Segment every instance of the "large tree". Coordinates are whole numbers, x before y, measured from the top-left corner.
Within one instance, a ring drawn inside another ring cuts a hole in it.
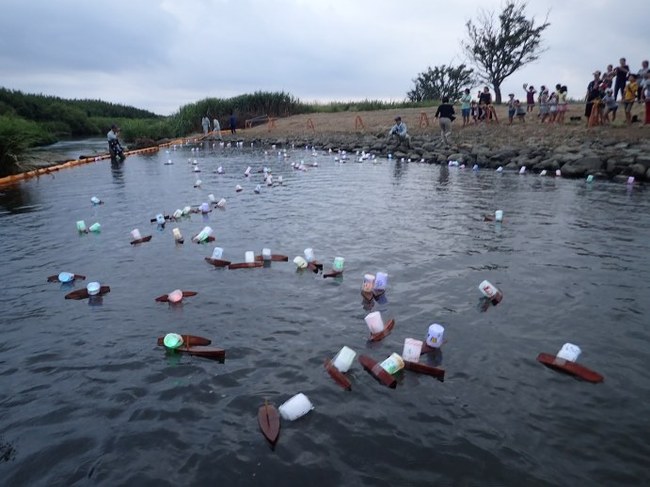
[[[430,67],[424,72],[418,74],[417,78],[413,80],[415,85],[413,90],[409,91],[407,95],[408,100],[414,102],[420,102],[426,100],[440,100],[444,97],[448,97],[452,100],[457,100],[461,95],[464,88],[472,88],[476,82],[473,69],[468,69],[465,64],[460,64],[458,67],[443,65],[432,68]]]
[[[472,63],[477,67],[479,78],[491,84],[495,92],[495,103],[501,103],[501,92],[500,88],[503,81],[521,67],[538,59],[539,55],[546,50],[542,45],[542,33],[550,25],[547,15],[543,23],[537,25],[534,17],[528,19],[525,14],[526,2],[508,1],[499,14],[497,22],[494,12],[481,11],[476,24],[470,20],[466,23],[467,31],[467,39],[461,43]]]

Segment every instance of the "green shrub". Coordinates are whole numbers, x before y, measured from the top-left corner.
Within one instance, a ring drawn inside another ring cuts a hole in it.
[[[21,158],[29,147],[54,142],[50,134],[44,131],[37,123],[17,117],[5,116],[0,116],[0,174],[2,176],[15,173],[20,171]]]

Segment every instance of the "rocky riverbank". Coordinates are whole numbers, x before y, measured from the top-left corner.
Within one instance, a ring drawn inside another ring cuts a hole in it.
[[[626,178],[633,175],[637,180],[650,181],[650,127],[637,123],[630,126],[615,125],[586,128],[584,120],[557,125],[539,124],[534,117],[525,123],[508,124],[504,122],[474,125],[463,128],[457,119],[454,123],[451,146],[442,143],[432,110],[409,109],[371,112],[302,115],[276,120],[273,127],[266,125],[237,132],[236,136],[227,136],[268,146],[274,144],[278,147],[309,145],[322,150],[344,150],[351,154],[362,151],[384,157],[391,154],[393,159],[417,162],[445,164],[452,159],[471,166],[478,163],[479,167],[518,170],[525,165],[528,171],[539,172],[545,170],[553,174],[559,168],[565,177],[582,177],[589,175],[600,178]],[[411,136],[410,147],[388,142],[387,134],[393,119],[398,113],[408,125]],[[580,113],[582,107],[576,104],[571,115]],[[641,116],[641,106],[635,110]],[[501,121],[506,113],[500,113]]]
[[[633,175],[637,181],[650,181],[650,127],[637,123],[627,127],[619,121],[609,126],[586,128],[584,119],[566,122],[562,125],[539,124],[533,113],[529,114],[527,122],[508,125],[504,107],[496,107],[501,122],[473,125],[463,128],[458,119],[454,122],[451,145],[443,145],[434,117],[435,109],[397,109],[368,112],[348,112],[307,114],[277,119],[270,123],[238,131],[233,135],[223,132],[223,138],[228,142],[243,141],[265,147],[275,146],[280,148],[312,146],[319,150],[345,151],[351,155],[362,152],[409,162],[445,164],[452,160],[465,164],[488,168],[502,167],[506,170],[518,170],[525,165],[528,171],[554,173],[558,168],[565,177],[584,177],[590,174],[597,178],[624,179]],[[407,123],[411,137],[409,147],[388,141],[387,134],[397,114]],[[140,148],[154,146],[165,141],[141,140],[128,148]],[[567,117],[581,114],[583,106],[573,105]],[[54,161],[50,159],[33,166],[44,167],[52,165]],[[633,112],[641,119],[643,107],[638,104]],[[217,140],[211,134],[208,139]]]

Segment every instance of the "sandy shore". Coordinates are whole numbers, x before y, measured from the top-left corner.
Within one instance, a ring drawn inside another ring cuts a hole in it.
[[[401,116],[412,136],[421,136],[438,135],[438,125],[434,117],[436,107],[357,112],[319,113],[298,115],[276,119],[272,126],[265,124],[236,132],[240,137],[251,138],[272,138],[276,137],[299,138],[309,138],[323,134],[362,134],[382,135],[387,134],[397,115]],[[453,132],[461,139],[465,138],[464,134],[471,137],[477,132],[481,134],[488,132],[490,136],[509,137],[516,139],[532,136],[549,137],[565,136],[590,138],[605,136],[623,140],[636,141],[642,138],[647,138],[650,133],[650,126],[645,126],[641,123],[636,123],[628,127],[621,123],[624,117],[621,109],[615,124],[587,129],[584,116],[580,122],[569,122],[570,117],[584,115],[584,104],[571,104],[564,125],[539,123],[536,111],[527,115],[526,124],[515,120],[512,126],[508,124],[507,109],[505,105],[496,107],[499,123],[486,123],[462,128],[460,109],[456,107],[458,115],[453,124]],[[639,104],[634,107],[633,113],[643,120],[643,106]]]

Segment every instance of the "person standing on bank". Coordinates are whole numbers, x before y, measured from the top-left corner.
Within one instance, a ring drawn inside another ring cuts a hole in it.
[[[452,104],[449,103],[449,97],[443,97],[441,105],[439,105],[435,114],[435,118],[438,118],[441,131],[442,140],[446,145],[450,145],[451,141],[451,131],[452,123],[455,118],[455,111]]]
[[[201,122],[203,130],[204,135],[207,135],[209,131],[210,127],[210,121],[207,115],[204,115]]]
[[[614,98],[617,99],[619,89],[623,98],[626,84],[630,70],[629,66],[626,63],[626,58],[620,58],[619,65],[615,70]]]
[[[118,161],[123,162],[125,159],[124,151],[118,139],[119,128],[113,123],[110,130],[107,134],[107,138],[111,160],[113,162]]]
[[[461,112],[463,120],[463,128],[470,124],[470,115],[472,98],[469,89],[465,89],[463,94],[460,99],[461,105]]]
[[[230,128],[231,134],[236,134],[236,129],[237,119],[233,111],[231,114],[229,118]]]
[[[637,79],[636,75],[632,74],[629,77],[629,82],[625,87],[623,91],[623,96],[624,108],[627,126],[632,123],[632,118],[631,111],[636,99],[638,88]]]
[[[221,129],[220,124],[217,118],[215,117],[213,120],[213,130],[216,134],[219,139],[219,140],[223,140],[223,138],[221,134]]]

